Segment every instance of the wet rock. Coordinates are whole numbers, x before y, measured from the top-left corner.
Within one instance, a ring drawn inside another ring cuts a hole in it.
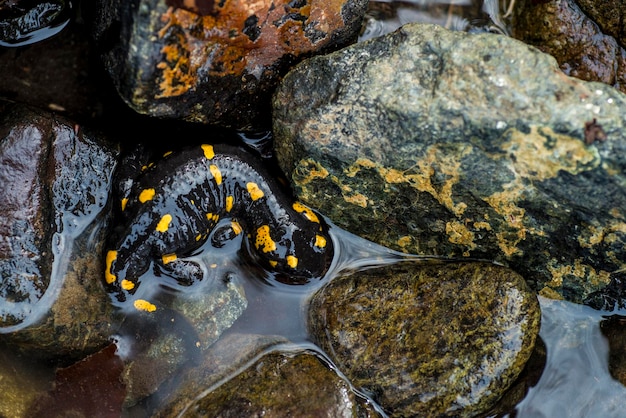
[[[331,417],[378,416],[372,408],[367,405],[352,392],[349,385],[315,355],[307,352],[295,353],[283,353],[278,352],[265,355],[234,377],[207,394],[192,402],[182,416],[254,416],[275,417],[298,416],[327,416]]]
[[[269,97],[279,79],[292,64],[311,54],[336,49],[356,39],[367,2],[362,0],[288,1],[264,1],[251,3],[228,0],[221,2],[194,3],[171,0],[143,0],[130,3],[120,1],[100,2],[99,19],[94,32],[102,53],[105,65],[122,97],[137,112],[154,116],[213,124],[245,130],[264,129],[270,125]]]
[[[607,286],[613,276],[626,267],[626,160],[623,111],[626,97],[607,85],[570,79],[558,69],[553,58],[515,40],[500,35],[451,32],[437,26],[410,24],[391,34],[321,57],[314,57],[297,66],[283,80],[273,102],[276,151],[282,168],[289,176],[298,198],[325,214],[340,227],[388,247],[410,253],[494,259],[511,266],[544,295],[581,302],[586,296]]]
[[[181,375],[179,387],[169,393],[165,393],[159,402],[159,405],[155,405],[156,411],[153,415],[160,417],[183,416],[184,413],[193,411],[190,405],[206,394],[207,390],[225,378],[236,375],[245,365],[254,361],[256,357],[269,350],[276,345],[287,342],[283,337],[270,335],[256,335],[232,333],[225,335],[205,352],[200,363],[184,371]]]
[[[606,317],[600,324],[600,329],[607,340],[609,348],[609,371],[612,377],[626,386],[626,358],[625,354],[626,340],[626,318],[622,315],[616,314]]]
[[[14,47],[26,45],[40,41],[56,34],[66,26],[70,19],[71,5],[68,1],[63,0],[41,1],[16,0],[12,1],[3,1],[0,5],[0,47]]]
[[[132,406],[158,391],[159,387],[173,378],[187,366],[193,366],[205,356],[206,352],[225,330],[231,326],[247,307],[247,302],[243,288],[229,272],[227,280],[218,282],[199,291],[176,298],[171,304],[171,308],[157,314],[151,313],[139,315],[123,333],[139,336],[147,341],[138,341],[139,347],[143,345],[143,349],[135,347],[135,351],[141,351],[128,362],[123,377],[127,387],[126,406]],[[146,332],[147,323],[150,329]]]
[[[0,416],[8,418],[13,418],[31,416],[27,412],[35,400],[49,389],[48,382],[50,372],[49,372],[31,357],[17,352],[13,349],[2,347],[0,350],[0,380],[2,383],[2,391],[0,394]]]
[[[24,349],[31,348],[44,356],[67,355],[74,356],[99,348],[108,341],[110,333],[110,303],[101,283],[102,269],[100,254],[104,229],[107,221],[105,207],[117,151],[81,129],[48,113],[3,102],[0,109],[0,181],[4,186],[1,192],[0,205],[3,216],[0,220],[0,334],[1,341],[10,341]]]
[[[313,296],[309,312],[309,327],[313,340],[330,355],[338,368],[343,372],[356,388],[373,394],[374,400],[393,416],[440,416],[469,417],[485,411],[493,405],[518,376],[530,356],[539,330],[540,314],[537,299],[520,276],[506,268],[486,263],[454,263],[427,265],[410,262],[369,270],[335,279]]]
[[[512,23],[512,36],[538,48],[543,51],[554,56],[565,74],[585,80],[602,82],[615,87],[621,91],[626,93],[626,42],[621,18],[626,10],[621,4],[589,1],[559,0],[538,1],[524,0],[516,3]]]

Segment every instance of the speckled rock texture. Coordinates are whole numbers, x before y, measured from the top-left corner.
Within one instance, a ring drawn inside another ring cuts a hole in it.
[[[101,261],[98,255],[103,241],[103,227],[107,221],[105,207],[118,151],[97,137],[50,113],[2,101],[0,109],[0,182],[4,185],[0,192],[0,207],[3,215],[0,219],[0,340],[34,352],[41,356],[76,356],[96,350],[107,343],[112,331],[109,324],[111,308],[101,283]]]
[[[313,297],[309,311],[309,327],[313,340],[329,354],[339,369],[345,374],[355,387],[373,395],[374,399],[392,416],[472,417],[491,408],[517,377],[530,357],[539,330],[540,312],[537,299],[522,277],[508,269],[487,263],[449,263],[437,265],[406,262],[388,267],[373,269],[338,278],[316,293]]]
[[[101,0],[96,15],[98,19],[94,32],[105,66],[122,98],[137,112],[153,116],[213,124],[245,130],[268,129],[270,124],[270,96],[281,76],[295,63],[312,54],[331,51],[355,41],[368,2],[362,0],[320,0],[243,2],[234,0],[215,2],[202,2],[170,0]]]
[[[278,159],[300,200],[321,211],[340,227],[388,247],[410,253],[485,258],[505,263],[524,276],[534,289],[547,296],[581,302],[623,277],[626,265],[626,146],[624,133],[626,97],[606,84],[579,81],[562,74],[553,58],[512,38],[496,35],[452,32],[437,26],[410,24],[391,34],[324,56],[312,58],[294,68],[283,80],[273,99],[274,129]]]

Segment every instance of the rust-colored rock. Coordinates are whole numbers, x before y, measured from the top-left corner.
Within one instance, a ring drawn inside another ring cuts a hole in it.
[[[362,0],[309,0],[241,2],[233,0],[217,2],[184,2],[177,0],[138,0],[130,8],[126,3],[117,1],[101,2],[100,21],[96,28],[96,37],[100,42],[105,63],[121,96],[137,112],[154,116],[182,119],[189,121],[216,124],[246,130],[269,128],[269,95],[280,78],[294,63],[311,54],[338,48],[356,39],[367,2]]]

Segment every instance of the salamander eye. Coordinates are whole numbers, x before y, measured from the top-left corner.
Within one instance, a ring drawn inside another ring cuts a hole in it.
[[[226,224],[220,225],[215,228],[212,234],[211,239],[211,244],[216,248],[221,248],[225,245],[230,241],[236,238],[242,231],[241,225],[235,221]]]

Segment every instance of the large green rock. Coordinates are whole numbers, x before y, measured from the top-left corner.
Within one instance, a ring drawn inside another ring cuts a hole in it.
[[[335,279],[314,295],[309,310],[309,328],[313,340],[331,356],[335,363],[356,388],[372,394],[374,398],[391,416],[470,417],[490,409],[518,376],[531,355],[539,329],[540,313],[538,301],[521,276],[503,267],[486,263],[464,263],[426,264],[405,262],[387,267],[368,270]]]
[[[484,258],[502,261],[520,273],[542,294],[580,302],[593,292],[600,291],[626,268],[626,141],[624,135],[626,97],[607,85],[570,79],[559,70],[553,58],[515,40],[500,35],[451,32],[435,25],[407,25],[391,34],[325,56],[315,57],[295,67],[284,79],[273,100],[276,149],[282,168],[288,173],[298,198],[327,215],[340,227],[388,247],[410,253]]]

